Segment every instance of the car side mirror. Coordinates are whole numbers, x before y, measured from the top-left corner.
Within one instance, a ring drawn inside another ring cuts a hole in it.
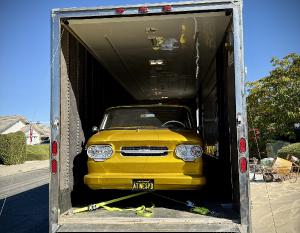
[[[99,128],[97,126],[93,126],[92,128],[92,132],[95,133],[99,131]]]

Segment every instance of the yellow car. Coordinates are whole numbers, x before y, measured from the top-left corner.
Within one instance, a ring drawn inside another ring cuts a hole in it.
[[[90,138],[87,143],[88,167],[88,174],[84,176],[84,181],[87,186],[92,189],[152,190],[191,190],[198,189],[206,183],[206,179],[203,175],[203,164],[202,160],[203,148],[203,143],[195,128],[192,116],[190,111],[187,107],[175,105],[161,105],[148,105],[122,106],[110,108],[106,110],[99,131]]]

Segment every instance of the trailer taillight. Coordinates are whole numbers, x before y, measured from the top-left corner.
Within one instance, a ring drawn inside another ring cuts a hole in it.
[[[239,143],[239,149],[240,153],[245,153],[246,151],[246,139],[244,138],[240,138]]]
[[[138,11],[140,12],[138,13],[148,13],[149,10],[148,7],[144,6],[140,7],[139,7]]]
[[[245,173],[247,170],[247,161],[246,157],[241,157],[239,161],[240,171],[241,173]]]
[[[125,12],[125,8],[118,8],[114,11],[118,14],[123,14]]]
[[[56,156],[58,151],[57,141],[53,141],[51,145],[51,151],[53,156]]]
[[[168,12],[172,11],[172,6],[170,5],[165,5],[167,6],[163,6],[162,11],[164,12]]]
[[[57,160],[56,159],[52,159],[51,164],[51,170],[52,174],[56,174],[57,172]]]

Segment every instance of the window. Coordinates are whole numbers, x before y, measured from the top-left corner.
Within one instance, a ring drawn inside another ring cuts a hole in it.
[[[161,128],[184,129],[191,129],[193,125],[191,120],[189,111],[183,107],[170,107],[162,106],[156,107],[150,106],[152,107],[125,107],[115,108],[108,111],[105,116],[101,125],[101,129],[108,129],[131,128]]]

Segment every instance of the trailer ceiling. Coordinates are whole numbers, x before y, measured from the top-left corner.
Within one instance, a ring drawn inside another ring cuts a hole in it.
[[[204,13],[170,15],[105,18],[79,19],[72,19],[68,20],[70,28],[83,43],[122,85],[138,100],[148,99],[152,100],[169,99],[185,99],[194,97],[196,93],[196,60],[197,54],[196,41],[198,37],[199,74],[199,79],[204,78],[211,62],[212,61],[221,42],[230,20],[230,16],[226,16],[224,12],[209,12]]]

